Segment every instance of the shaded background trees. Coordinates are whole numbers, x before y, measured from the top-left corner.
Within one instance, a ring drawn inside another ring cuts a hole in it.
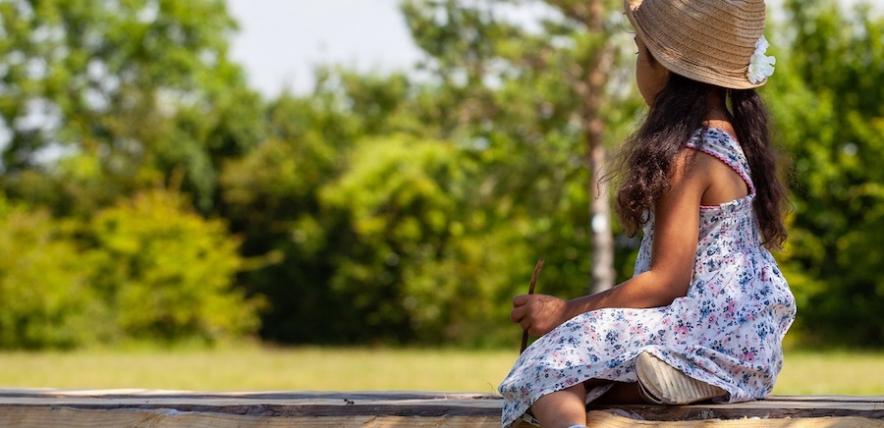
[[[204,341],[255,335],[265,340],[289,343],[412,343],[482,345],[512,344],[518,333],[507,318],[510,296],[523,292],[536,258],[546,258],[540,291],[572,298],[598,283],[593,264],[601,259],[592,244],[592,171],[588,167],[589,147],[612,151],[634,129],[645,108],[634,88],[629,29],[617,2],[599,2],[599,15],[584,1],[403,1],[400,10],[425,58],[412,69],[380,75],[331,66],[318,68],[316,84],[311,93],[263,99],[245,84],[241,68],[226,56],[235,25],[220,1],[201,0],[75,2],[18,0],[0,3],[0,116],[8,137],[2,149],[0,190],[0,317],[0,345],[7,347],[67,347],[127,340]],[[884,286],[880,272],[882,224],[882,18],[861,5],[848,11],[828,0],[784,2],[783,19],[768,28],[778,70],[761,92],[772,110],[775,140],[790,160],[794,211],[789,218],[790,241],[777,256],[799,301],[795,337],[804,342],[880,346],[884,337]],[[631,276],[638,238],[624,236],[612,218],[613,269],[617,282]],[[512,19],[512,11],[528,6],[538,11],[532,22]],[[587,82],[600,63],[605,78],[593,92]]]
[[[865,3],[846,11],[827,1],[786,1],[785,21],[777,27],[781,39],[789,43],[777,50],[779,76],[766,94],[775,120],[777,141],[793,160],[792,194],[795,212],[791,220],[789,245],[781,258],[787,266],[788,278],[799,299],[800,325],[806,342],[881,346],[884,342],[884,279],[880,265],[884,260],[880,238],[884,233],[884,168],[884,90],[880,83],[884,77],[884,20]]]

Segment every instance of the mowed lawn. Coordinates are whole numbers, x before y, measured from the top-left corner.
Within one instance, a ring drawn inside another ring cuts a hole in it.
[[[495,393],[497,385],[506,374],[517,355],[516,350],[481,351],[438,349],[344,348],[312,347],[277,348],[254,345],[235,345],[213,350],[95,350],[68,352],[0,352],[0,387],[117,388],[173,389],[211,391],[286,390],[420,390]],[[884,353],[792,351],[786,351],[785,364],[775,389],[774,394],[829,394],[884,395]]]

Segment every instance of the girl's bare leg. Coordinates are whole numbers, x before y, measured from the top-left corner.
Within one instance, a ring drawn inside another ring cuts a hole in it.
[[[566,428],[576,424],[586,424],[586,410],[585,405],[586,389],[583,383],[579,383],[571,387],[545,395],[535,401],[531,408],[532,413],[544,428]]]
[[[612,382],[604,379],[590,379],[584,382],[565,389],[551,393],[540,398],[531,407],[532,413],[540,422],[543,427],[566,428],[576,424],[587,424],[585,399],[588,388]],[[593,403],[606,404],[641,404],[646,402],[640,395],[637,383],[633,382],[613,382],[614,386],[604,394],[596,399]]]

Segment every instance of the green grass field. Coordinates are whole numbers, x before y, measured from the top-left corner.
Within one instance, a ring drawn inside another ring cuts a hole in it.
[[[370,348],[325,348],[315,347],[275,348],[253,345],[227,346],[213,350],[186,350],[166,351],[146,349],[118,350],[93,350],[69,352],[0,352],[0,387],[119,388],[178,389],[211,391],[282,390],[408,390],[459,391],[493,393],[516,357],[517,351],[488,351]],[[884,395],[884,353],[816,352],[794,350],[786,352],[785,364],[775,389],[774,394],[833,394]]]

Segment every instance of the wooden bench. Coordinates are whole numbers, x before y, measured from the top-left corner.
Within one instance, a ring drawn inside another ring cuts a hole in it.
[[[35,389],[0,389],[0,426],[35,427],[75,426],[90,427],[284,427],[499,427],[502,400],[496,395],[424,392],[294,392],[290,391],[246,392],[212,392],[128,389],[103,390]],[[600,406],[589,412],[589,427],[623,427],[640,426],[675,427],[884,427],[884,397],[818,396],[772,396],[765,400],[734,404],[710,404],[678,406],[634,405]]]

